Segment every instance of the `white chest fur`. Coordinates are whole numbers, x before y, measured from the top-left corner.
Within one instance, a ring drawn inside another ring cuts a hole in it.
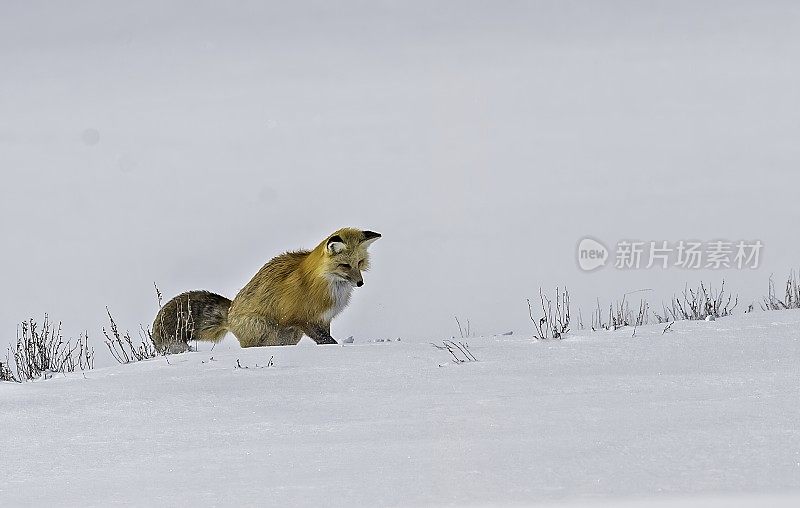
[[[333,301],[333,306],[323,314],[323,318],[326,322],[330,322],[335,317],[348,305],[352,291],[352,285],[347,282],[341,281],[331,281],[329,284],[331,298]]]

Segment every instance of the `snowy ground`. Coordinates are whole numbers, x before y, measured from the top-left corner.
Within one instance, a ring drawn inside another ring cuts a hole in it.
[[[583,332],[559,342],[535,342],[521,335],[469,339],[468,344],[479,362],[456,364],[426,340],[367,342],[325,347],[302,343],[296,347],[197,352],[123,366],[30,383],[0,385],[0,499],[4,506],[56,505],[272,505],[343,506],[544,504],[634,506],[658,501],[660,506],[795,506],[800,500],[800,311],[754,313],[712,322],[680,322],[664,335],[662,325],[600,333]]]

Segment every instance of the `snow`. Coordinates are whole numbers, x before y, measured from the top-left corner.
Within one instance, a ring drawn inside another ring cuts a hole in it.
[[[441,339],[364,340],[338,346],[316,346],[304,340],[296,347],[211,350],[203,344],[200,351],[20,384],[0,383],[0,499],[4,506],[60,505],[105,506],[111,503],[138,505],[408,506],[429,505],[505,505],[541,503],[559,506],[726,506],[794,506],[800,503],[800,404],[800,311],[750,313],[709,322],[678,322],[665,334],[659,325],[608,332],[575,332],[563,341],[536,342],[524,334],[466,339],[478,362],[453,363],[448,352],[431,346]]]

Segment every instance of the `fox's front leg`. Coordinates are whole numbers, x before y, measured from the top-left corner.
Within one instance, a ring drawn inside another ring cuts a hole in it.
[[[331,337],[330,330],[330,324],[322,325],[324,324],[309,323],[304,327],[303,332],[318,344],[337,344],[336,340]]]

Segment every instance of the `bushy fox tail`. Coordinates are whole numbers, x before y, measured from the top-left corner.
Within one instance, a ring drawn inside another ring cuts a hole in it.
[[[174,353],[186,351],[189,347],[187,342],[195,340],[218,342],[224,337],[228,330],[228,312],[232,301],[218,294],[203,290],[184,292],[168,301],[159,311],[152,326],[152,338],[157,351]]]

